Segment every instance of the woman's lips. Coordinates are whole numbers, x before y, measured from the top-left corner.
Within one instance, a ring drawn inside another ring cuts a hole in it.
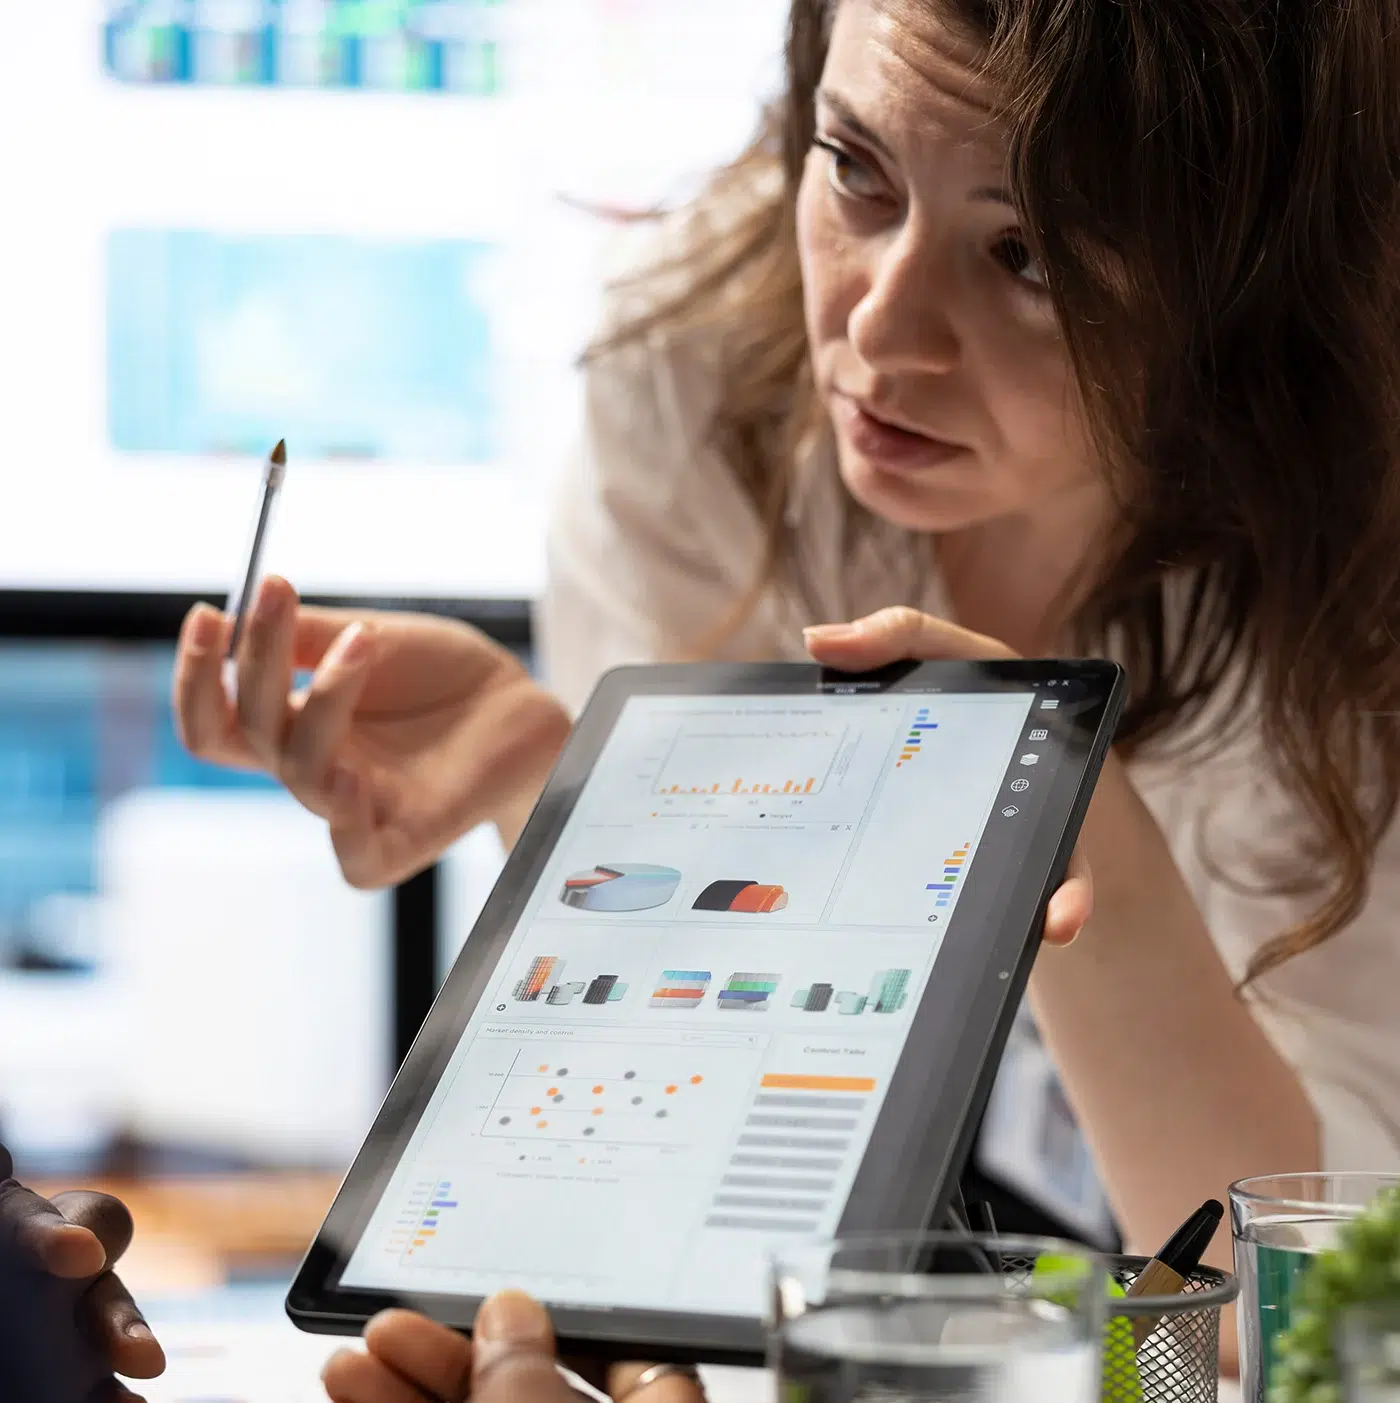
[[[910,472],[940,465],[966,450],[962,445],[949,443],[886,423],[869,413],[856,401],[841,393],[832,394],[832,408],[842,433],[854,450],[878,468],[894,472]]]

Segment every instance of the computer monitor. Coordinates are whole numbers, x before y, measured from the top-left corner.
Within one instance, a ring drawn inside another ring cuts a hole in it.
[[[107,0],[105,5],[20,0],[7,8],[0,58],[0,180],[13,209],[0,232],[0,357],[6,368],[0,429],[7,468],[7,507],[0,519],[0,588],[200,593],[229,588],[255,506],[259,460],[285,436],[290,466],[266,562],[310,594],[522,600],[541,585],[546,488],[577,432],[578,386],[572,363],[594,328],[604,253],[616,227],[595,210],[638,210],[680,195],[742,146],[778,76],[785,0]]]
[[[0,1136],[27,1175],[89,1173],[132,1163],[153,1168],[344,1167],[372,1119],[397,1063],[396,974],[404,947],[431,940],[431,932],[396,929],[396,893],[358,893],[341,878],[322,825],[269,780],[196,762],[176,740],[169,698],[173,652],[167,618],[128,609],[124,618],[50,606],[48,624],[10,612],[13,601],[0,595]]]

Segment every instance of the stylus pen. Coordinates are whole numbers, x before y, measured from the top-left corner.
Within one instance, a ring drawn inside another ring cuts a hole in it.
[[[1209,1199],[1185,1221],[1143,1269],[1125,1293],[1129,1297],[1148,1295],[1177,1295],[1185,1288],[1187,1279],[1199,1264],[1223,1216],[1223,1204]],[[1158,1318],[1147,1317],[1132,1320],[1135,1346],[1140,1347],[1160,1322]]]
[[[573,1391],[588,1399],[593,1403],[613,1403],[611,1397],[594,1386],[582,1377],[563,1365],[556,1363],[557,1372],[563,1377]]]
[[[259,508],[253,530],[244,571],[227,600],[225,612],[232,615],[234,620],[226,656],[229,660],[234,658],[245,628],[247,615],[255,597],[263,551],[277,495],[285,477],[286,451],[285,440],[279,440],[269,456],[264,469]]]

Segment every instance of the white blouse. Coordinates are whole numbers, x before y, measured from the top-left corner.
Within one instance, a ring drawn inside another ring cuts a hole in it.
[[[549,585],[536,615],[546,679],[573,709],[580,707],[600,673],[613,665],[690,657],[709,631],[725,620],[752,581],[762,553],[763,530],[756,511],[706,437],[718,383],[705,346],[668,342],[613,350],[586,371],[586,433],[557,491],[549,540]],[[1400,832],[1394,826],[1381,843],[1368,900],[1355,922],[1321,947],[1296,958],[1254,985],[1249,1005],[1268,1037],[1301,1078],[1320,1121],[1324,1168],[1400,1171]],[[1309,897],[1260,894],[1220,875],[1254,870],[1244,859],[1261,844],[1287,857],[1298,822],[1247,732],[1225,752],[1201,764],[1138,759],[1129,772],[1160,826],[1230,975],[1240,977],[1256,949],[1310,911]],[[802,659],[804,624],[851,619],[896,602],[948,616],[937,578],[905,531],[881,522],[847,540],[843,491],[829,446],[821,446],[801,463],[787,517],[797,560],[790,580],[764,591],[751,617],[713,653],[723,657]]]

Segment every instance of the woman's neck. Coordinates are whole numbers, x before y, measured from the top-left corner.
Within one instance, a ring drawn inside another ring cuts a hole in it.
[[[944,592],[954,619],[963,626],[1004,642],[1022,656],[1051,656],[1063,648],[1066,626],[1090,584],[1086,566],[1105,519],[1103,491],[1093,488],[1066,495],[1033,514],[1009,515],[936,537],[936,557]]]

